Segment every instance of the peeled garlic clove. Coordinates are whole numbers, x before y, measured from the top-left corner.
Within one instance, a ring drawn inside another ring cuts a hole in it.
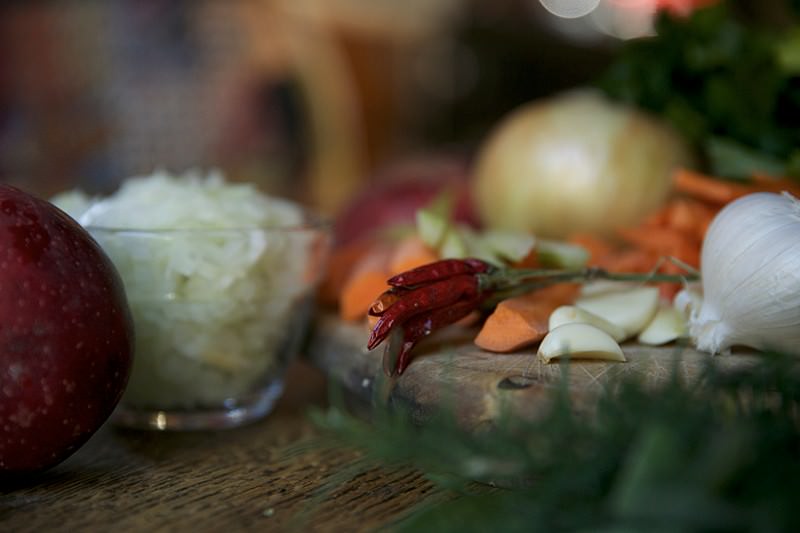
[[[639,287],[623,291],[606,293],[580,298],[575,302],[576,306],[601,317],[622,329],[625,339],[640,332],[652,320],[658,308],[659,296],[658,289],[653,287]]]
[[[602,294],[627,291],[638,287],[639,283],[602,280],[596,280],[591,282],[583,284],[580,288],[580,297],[585,297],[596,296]]]
[[[697,291],[689,289],[682,289],[673,297],[673,307],[688,318],[693,311],[698,311],[702,305],[702,295]]]
[[[549,317],[548,330],[552,330],[564,324],[577,323],[583,323],[595,326],[609,334],[614,340],[618,342],[624,339],[626,335],[621,328],[599,316],[578,307],[569,305],[565,305],[560,307],[553,311]]]
[[[688,334],[688,326],[686,320],[686,316],[680,311],[673,307],[662,307],[657,312],[653,319],[639,335],[637,339],[640,343],[654,346],[669,343]]]
[[[539,345],[538,354],[546,363],[554,359],[566,356],[577,359],[587,359],[625,362],[626,359],[619,345],[609,334],[594,326],[583,323],[568,323],[560,326],[550,331]]]

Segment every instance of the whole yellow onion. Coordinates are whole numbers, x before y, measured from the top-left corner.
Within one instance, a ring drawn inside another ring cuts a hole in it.
[[[636,109],[612,102],[597,92],[585,90],[571,92],[523,106],[504,119],[490,136],[479,154],[473,178],[473,196],[481,218],[489,227],[530,231],[541,237],[562,238],[578,232],[608,235],[616,228],[636,224],[664,202],[671,189],[671,172],[678,166],[691,166],[691,153],[683,139],[661,121]]]

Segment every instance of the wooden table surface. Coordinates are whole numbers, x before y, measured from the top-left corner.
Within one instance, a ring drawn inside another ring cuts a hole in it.
[[[319,444],[326,437],[307,419],[307,408],[326,404],[326,377],[305,362],[297,362],[289,371],[286,393],[270,417],[249,426],[221,432],[165,433],[123,430],[105,425],[89,442],[67,461],[38,477],[12,487],[0,487],[0,532],[82,531],[296,531],[367,531],[393,524],[415,503],[450,498],[449,494],[433,485],[418,472],[407,468],[371,468],[356,474],[351,469],[360,459],[356,450],[333,450]]]

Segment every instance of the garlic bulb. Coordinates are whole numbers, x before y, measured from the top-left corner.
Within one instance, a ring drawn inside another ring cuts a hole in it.
[[[704,241],[701,256],[701,269],[703,292],[702,306],[692,312],[690,319],[690,333],[699,349],[713,353],[728,351],[732,346],[741,345],[763,350],[772,350],[800,355],[800,202],[790,194],[755,193],[736,200],[722,209],[711,224]]]

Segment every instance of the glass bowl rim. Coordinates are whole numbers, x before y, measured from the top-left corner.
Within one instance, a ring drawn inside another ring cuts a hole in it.
[[[244,226],[233,225],[229,226],[179,227],[149,227],[98,225],[89,224],[83,227],[89,232],[95,231],[104,233],[127,234],[191,234],[214,233],[241,233],[258,231],[273,232],[287,232],[291,233],[318,232],[323,233],[332,232],[333,224],[331,220],[323,216],[304,209],[303,214],[303,219],[300,223],[292,224],[275,224]]]

